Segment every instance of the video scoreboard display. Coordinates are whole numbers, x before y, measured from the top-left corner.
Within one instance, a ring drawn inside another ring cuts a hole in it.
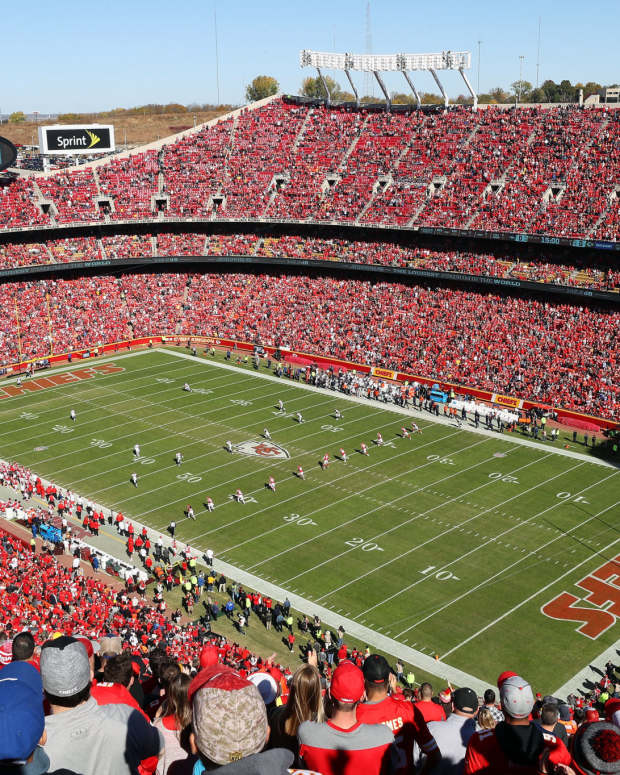
[[[53,125],[39,127],[39,139],[40,153],[44,155],[68,155],[106,153],[114,151],[115,147],[113,125],[103,125],[94,124],[90,125]]]

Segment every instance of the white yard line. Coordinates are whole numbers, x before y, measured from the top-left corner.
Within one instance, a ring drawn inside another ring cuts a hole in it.
[[[443,654],[444,658],[448,656],[504,619],[548,589],[568,575],[569,575],[586,563],[591,561],[593,553],[569,569],[504,613]],[[568,531],[567,534],[589,522],[594,519],[599,517],[611,509],[617,507],[620,502],[616,502],[587,520],[583,523]],[[620,537],[605,548],[609,549],[620,541]],[[560,539],[556,537],[540,548],[544,548],[555,541]],[[503,572],[513,566],[512,565],[502,571]]]
[[[385,508],[399,500],[406,497],[410,497],[411,492],[392,501],[382,502],[380,506],[358,515],[345,522],[335,526],[313,538],[289,547],[288,551],[297,548],[324,536],[340,528],[348,525],[374,512],[379,508]],[[334,505],[342,503],[352,497],[363,497],[363,494],[376,486],[381,486],[390,481],[397,481],[400,477],[389,477],[384,481],[370,486],[362,490],[357,491],[336,501],[332,502],[310,512],[304,512],[304,517],[309,518],[315,516],[326,509],[331,509]],[[223,550],[223,554],[255,541],[257,537],[252,537]],[[260,538],[287,527],[287,523],[285,523],[260,533]],[[250,570],[270,561],[280,555],[275,555],[250,567]],[[431,464],[429,463],[424,463],[407,472],[411,473]],[[343,476],[333,482],[327,483],[339,486]],[[467,447],[451,454],[457,454],[462,451],[466,451],[471,447]],[[427,485],[431,486],[446,480],[442,479],[437,482]],[[476,463],[472,468],[476,467],[483,463]],[[287,579],[281,583],[286,583],[293,579]],[[420,491],[418,487],[413,494]],[[313,566],[313,570],[320,566]],[[345,489],[341,487],[341,490]],[[298,575],[304,575],[303,573]]]
[[[610,468],[620,468],[620,464],[605,461],[586,454],[552,446],[551,441],[547,445],[517,436],[513,434],[500,434],[495,431],[489,431],[483,428],[476,428],[470,425],[462,428],[468,432],[475,433],[497,439],[502,439],[508,442],[530,447],[539,451],[544,450],[562,456],[576,459]],[[426,412],[416,411],[391,404],[381,404],[387,411],[411,417],[422,417],[429,422],[455,427],[454,421],[449,418],[440,416],[436,417]],[[292,382],[296,387],[312,391],[318,391],[333,397],[334,401],[344,401],[366,405],[381,403],[370,399],[346,395],[324,388],[320,388],[300,382]],[[208,365],[239,372],[239,367],[215,361],[203,361]],[[275,381],[281,383],[288,381],[287,379],[257,372],[253,376],[262,379]],[[191,355],[161,348],[155,348],[180,358],[195,360]]]
[[[200,421],[208,415],[215,412],[220,413],[224,410],[220,407],[212,409],[208,409],[200,414],[194,414],[175,407],[166,407],[166,402],[171,399],[167,398],[162,402],[156,401],[150,401],[146,398],[134,396],[115,387],[108,387],[100,383],[98,384],[99,391],[106,391],[115,395],[123,394],[125,397],[120,401],[107,404],[106,408],[131,401],[162,409],[165,412],[175,412],[175,419],[169,423],[160,424],[150,423],[154,427],[166,428],[177,422],[179,416],[194,420]],[[96,405],[99,399],[78,398],[74,396],[74,404]],[[253,386],[249,385],[233,393],[226,394],[231,397],[251,391]],[[130,416],[130,411],[139,411],[140,406],[134,406],[131,410],[115,412],[115,415],[124,416]],[[35,436],[22,438],[23,442],[41,439],[44,435],[40,430]],[[75,439],[85,438],[91,436],[93,432],[89,432],[71,437]],[[120,427],[124,427],[127,423],[119,423],[118,425],[106,426],[106,430],[109,430]],[[174,386],[176,387],[167,389],[161,392],[175,392],[178,397],[179,386]],[[253,409],[246,412],[239,412],[236,416],[241,417],[259,410]],[[205,406],[209,406],[210,398],[203,399]],[[325,402],[318,402],[308,407],[320,406]],[[210,384],[213,380],[207,380],[205,384]],[[100,426],[95,432],[101,433]],[[277,395],[276,391],[267,395]],[[75,427],[81,427],[78,422]],[[55,443],[61,444],[62,440]],[[45,459],[39,462],[47,462]],[[302,407],[305,411],[307,407]],[[100,417],[97,422],[101,422]],[[47,435],[51,434],[48,430]],[[143,420],[140,417],[138,421]],[[56,444],[50,444],[51,447]],[[146,378],[140,377],[141,380]],[[127,438],[122,436],[120,438]]]
[[[446,608],[487,584],[510,569],[529,557],[536,554],[554,542],[563,538],[590,521],[596,517],[592,517],[587,520],[536,548],[496,573],[485,579],[475,586],[451,601],[445,604],[414,624],[397,634],[397,638],[441,612]],[[503,536],[562,505],[564,501],[560,500],[529,518],[501,533],[497,536],[482,543],[473,549],[454,560],[441,566],[439,572],[462,560],[486,546],[493,543]],[[580,495],[601,484],[617,474],[614,472],[601,480],[580,490],[574,495]],[[402,590],[399,594],[408,590],[425,579],[420,579]],[[609,509],[607,507],[601,514]],[[563,474],[569,473],[571,469]],[[552,478],[558,478],[559,475]]]
[[[384,568],[448,534],[458,530],[465,525],[477,519],[484,514],[499,509],[507,503],[545,484],[551,480],[547,479],[545,481],[533,486],[519,494],[493,505],[458,524],[452,525],[448,529],[412,548],[366,572],[344,584],[331,590],[316,600],[322,600],[330,595],[334,594],[368,576]],[[367,540],[373,541],[403,527],[413,521],[464,497],[497,483],[492,480],[484,483],[462,494],[453,497],[443,503],[433,507],[415,517],[374,536]],[[533,465],[539,464],[547,455],[542,458],[531,461],[510,471],[510,475],[517,473]],[[315,567],[319,567],[343,556],[355,550],[349,549]],[[383,604],[383,602],[365,610],[364,613]],[[483,462],[490,462],[488,459]]]
[[[281,555],[315,540],[357,520],[363,517],[363,514],[355,517],[330,529],[312,538],[295,545],[289,547],[284,551],[278,553],[255,564],[248,569],[250,570],[274,559]],[[321,510],[328,508],[331,509],[337,505],[377,487],[382,486],[389,482],[397,479],[399,477],[387,477],[384,481],[370,485],[357,492],[355,492],[337,500],[331,502],[320,509]],[[340,482],[350,476],[357,475],[360,471],[355,471],[340,477],[335,481]],[[431,464],[427,462],[413,468],[410,472],[416,471]],[[288,501],[297,499],[301,495],[297,495],[284,501],[280,501],[279,505]],[[333,480],[313,488],[315,490],[323,486],[327,486],[333,483]],[[252,518],[257,514],[264,510],[264,509],[249,515],[245,518]],[[409,451],[390,457],[394,459],[408,453]],[[411,493],[409,493],[400,497],[395,500],[400,500],[407,497],[410,497]],[[381,460],[372,466],[385,464],[386,460]],[[428,445],[436,443],[444,438],[428,442]],[[228,527],[235,523],[243,520],[238,520],[222,527]],[[231,551],[234,547],[228,547],[224,552]],[[212,530],[198,536],[206,535],[211,532],[216,532]],[[484,442],[476,442],[474,446]],[[460,451],[464,451],[470,447],[468,447]],[[390,504],[382,504],[384,506]],[[368,468],[373,467],[368,465]],[[422,446],[428,446],[426,444]]]

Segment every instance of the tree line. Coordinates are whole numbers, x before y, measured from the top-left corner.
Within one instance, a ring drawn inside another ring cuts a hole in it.
[[[596,82],[578,83],[572,84],[568,79],[556,84],[553,80],[545,80],[540,87],[535,87],[527,80],[517,80],[506,90],[499,86],[479,95],[478,100],[481,104],[532,103],[577,103],[582,89],[584,101],[590,95],[599,93],[604,87]],[[88,115],[92,118],[111,118],[127,116],[176,114],[197,111],[213,111],[232,106],[221,106],[194,103],[186,106],[175,103],[164,104],[151,104],[126,108],[118,108]],[[279,82],[271,76],[259,75],[246,87],[245,95],[248,102],[254,102],[276,94],[279,90]],[[306,77],[301,84],[300,95],[308,98],[325,99],[327,95],[321,78]],[[333,102],[355,102],[355,97],[351,92],[342,89],[339,83],[329,76],[324,76]],[[392,104],[415,105],[416,101],[412,93],[392,92],[390,96]],[[440,95],[432,92],[419,92],[422,104],[440,104],[444,101]],[[86,114],[66,113],[58,116],[59,121],[80,121],[85,119]],[[9,115],[9,123],[21,123],[27,121],[23,111],[16,111]],[[385,98],[366,95],[359,98],[362,104],[383,103]],[[472,103],[471,95],[460,94],[452,103],[467,105]],[[610,84],[615,87],[619,84]]]
[[[499,86],[477,96],[480,104],[501,104],[518,102],[527,103],[577,103],[582,89],[584,99],[593,94],[598,94],[604,87],[597,82],[577,83],[573,84],[568,80],[563,80],[559,83],[549,80],[544,81],[541,86],[535,87],[527,80],[518,80],[512,83],[509,91]],[[246,88],[246,98],[250,103],[276,94],[279,89],[278,81],[270,76],[261,75],[256,77]],[[301,82],[300,96],[324,100],[327,96],[323,82],[319,77],[307,77]],[[352,102],[356,99],[351,92],[342,89],[339,83],[329,76],[324,76],[333,102]],[[413,94],[393,92],[390,99],[393,104],[417,104]],[[441,95],[432,92],[419,92],[422,104],[443,103]],[[384,103],[384,98],[366,95],[360,98],[360,103]],[[453,102],[466,105],[472,103],[471,95],[461,94]]]

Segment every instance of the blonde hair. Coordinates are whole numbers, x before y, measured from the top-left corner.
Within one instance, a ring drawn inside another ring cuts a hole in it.
[[[321,680],[318,669],[314,665],[305,664],[296,670],[291,681],[289,697],[286,706],[286,716],[284,724],[284,730],[287,735],[296,736],[300,724],[304,721],[310,720],[320,722],[324,721]]]
[[[477,720],[479,726],[484,729],[494,729],[497,724],[497,721],[490,709],[486,708],[481,708],[478,713]]]

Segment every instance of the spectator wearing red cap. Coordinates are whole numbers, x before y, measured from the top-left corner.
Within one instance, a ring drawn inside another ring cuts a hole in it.
[[[549,733],[543,732],[540,727],[528,720],[534,705],[534,696],[530,685],[522,677],[512,674],[508,676],[502,674],[498,680],[501,704],[505,720],[498,723],[494,729],[487,729],[474,733],[469,741],[465,757],[465,775],[482,772],[486,775],[505,775],[506,771],[517,775],[536,775],[539,771],[539,762],[544,753],[551,765],[561,764],[570,765],[570,755],[562,742]]]
[[[219,660],[218,651],[218,647],[207,643],[203,648],[199,659],[201,668],[209,667],[217,664]]]
[[[391,772],[396,758],[396,753],[391,730],[384,724],[365,724],[357,720],[356,714],[357,708],[365,694],[364,674],[353,662],[344,661],[335,669],[329,691],[332,707],[330,717],[326,723],[307,721],[301,724],[298,731],[301,759],[304,765],[325,775],[375,775]]]
[[[396,676],[391,670],[387,661],[382,655],[370,654],[364,662],[362,669],[365,681],[366,701],[357,705],[356,718],[366,724],[382,723],[392,731],[397,754],[396,773],[401,774],[411,772],[413,767],[413,745],[415,740],[427,757],[425,771],[429,769],[441,759],[438,747],[422,716],[411,703],[396,693]]]

